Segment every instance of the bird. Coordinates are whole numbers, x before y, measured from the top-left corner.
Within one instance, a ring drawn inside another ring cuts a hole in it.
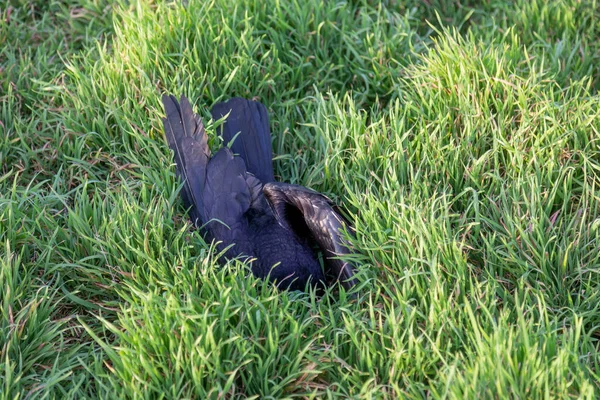
[[[275,180],[272,158],[271,134],[267,109],[261,102],[237,97],[215,104],[211,110],[212,119],[216,121],[225,117],[224,123],[216,129],[224,144],[213,156],[209,147],[207,134],[201,118],[194,113],[188,99],[182,95],[179,102],[175,96],[164,94],[162,100],[166,116],[163,120],[166,141],[173,152],[177,176],[182,182],[180,196],[192,223],[201,230],[206,241],[214,241],[223,261],[242,257],[249,262],[253,275],[261,279],[267,279],[279,288],[302,291],[315,287],[321,291],[328,281],[339,282],[347,291],[357,284],[354,265],[340,257],[352,253],[344,240],[343,231],[349,232],[350,225],[333,202],[324,195],[305,187]],[[316,247],[322,252],[324,266],[322,270]]]

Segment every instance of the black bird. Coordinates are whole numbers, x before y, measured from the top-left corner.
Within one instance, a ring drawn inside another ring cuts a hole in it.
[[[337,257],[349,253],[349,249],[343,243],[340,230],[346,225],[330,200],[321,194],[304,187],[275,181],[272,163],[272,151],[268,116],[265,106],[259,102],[238,98],[216,104],[211,112],[213,119],[227,118],[220,131],[225,144],[232,143],[231,148],[222,147],[212,158],[202,120],[193,111],[188,99],[182,96],[179,103],[173,95],[162,98],[167,117],[163,121],[168,144],[174,152],[177,174],[185,183],[180,193],[193,223],[204,231],[208,240],[216,240],[218,251],[223,251],[227,259],[242,255],[250,258],[252,271],[255,276],[269,279],[280,287],[303,291],[308,284],[319,286],[326,280],[312,245],[317,243],[324,256],[327,275],[332,275],[348,289],[356,283],[353,266]]]

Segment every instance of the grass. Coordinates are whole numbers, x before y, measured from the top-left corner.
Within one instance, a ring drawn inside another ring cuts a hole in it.
[[[222,0],[174,2],[103,0],[3,1],[0,10],[0,398],[377,398],[595,398],[600,388],[600,3],[594,0],[514,1],[420,1]],[[322,191],[345,207],[356,229],[354,260],[361,272],[355,298],[334,290],[321,300],[310,293],[280,292],[249,275],[249,267],[235,260],[219,268],[215,248],[191,228],[179,199],[172,158],[162,136],[160,94],[186,94],[207,122],[210,137],[216,133],[207,111],[212,104],[232,96],[256,97],[266,104],[271,116],[277,177]]]

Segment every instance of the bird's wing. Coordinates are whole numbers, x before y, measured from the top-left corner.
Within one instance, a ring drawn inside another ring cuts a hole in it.
[[[194,114],[188,99],[182,96],[180,102],[173,96],[164,95],[162,99],[166,115],[163,121],[165,133],[169,147],[173,150],[178,178],[183,180],[184,184],[181,194],[185,207],[189,209],[189,214],[194,224],[199,226],[206,222],[206,217],[203,213],[203,198],[202,194],[205,184],[207,166],[210,156],[210,150],[207,143],[207,136],[203,125],[198,115]]]
[[[347,227],[343,218],[334,210],[332,202],[322,194],[300,186],[276,182],[264,184],[263,192],[272,209],[274,214],[278,221],[283,227],[293,231],[301,237],[311,237],[317,242],[324,254],[327,272],[333,275],[348,289],[356,284],[353,265],[340,259],[339,257],[352,252],[344,242],[341,232]]]
[[[214,120],[227,116],[226,122],[218,130],[226,145],[233,141],[231,145],[232,151],[244,159],[247,169],[251,173],[263,183],[274,181],[274,175],[272,163],[272,149],[268,115],[265,107],[262,103],[241,98],[232,98],[226,102],[216,103],[210,113]]]
[[[194,114],[189,101],[183,95],[179,101],[173,96],[163,96],[163,100],[166,116],[163,120],[167,141],[175,156],[177,174],[184,183],[181,193],[185,207],[189,209],[189,215],[195,225],[203,228],[209,233],[209,239],[215,239],[219,250],[244,239],[244,229],[247,221],[244,215],[248,208],[263,199],[261,182],[247,172],[244,160],[234,154],[227,148],[222,148],[211,158],[206,132],[198,115]],[[233,249],[226,254],[230,256],[238,256]]]

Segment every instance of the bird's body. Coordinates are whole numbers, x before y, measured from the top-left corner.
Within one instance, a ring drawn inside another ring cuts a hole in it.
[[[261,215],[249,216],[249,226],[247,238],[251,238],[251,250],[246,252],[241,249],[243,254],[250,254],[258,260],[252,264],[253,273],[257,276],[262,277],[270,276],[271,280],[282,283],[292,289],[303,290],[309,278],[314,283],[324,282],[324,276],[319,263],[315,256],[315,253],[308,240],[299,237],[292,232],[282,227],[271,213],[266,213]],[[289,279],[294,280],[291,284],[287,284]],[[272,269],[276,264],[280,265]]]
[[[320,246],[326,257],[326,265],[348,288],[354,284],[352,266],[334,257],[350,251],[342,243],[340,230],[345,226],[342,219],[332,208],[329,200],[319,193],[299,186],[275,182],[272,161],[271,141],[266,108],[261,103],[239,98],[215,105],[212,111],[213,119],[227,118],[220,132],[225,144],[231,143],[231,148],[223,147],[212,158],[202,122],[193,112],[187,99],[182,97],[180,103],[172,96],[163,96],[167,117],[164,121],[166,137],[175,154],[178,174],[185,182],[181,195],[194,224],[204,229],[208,240],[216,240],[218,251],[224,251],[226,259],[241,256],[250,258],[253,275],[262,278],[268,278],[279,286],[296,290],[304,290],[308,282],[314,285],[326,281],[313,247],[314,242]]]
[[[324,276],[320,265],[315,256],[314,250],[307,239],[297,236],[294,232],[282,227],[269,209],[259,211],[249,210],[244,217],[248,224],[230,237],[230,242],[221,242],[216,245],[219,250],[224,250],[230,245],[225,254],[226,258],[234,258],[241,255],[252,260],[251,267],[254,275],[263,278],[267,277],[282,286],[295,290],[303,290],[309,279],[315,284],[324,281]],[[218,240],[217,236],[211,238]]]

